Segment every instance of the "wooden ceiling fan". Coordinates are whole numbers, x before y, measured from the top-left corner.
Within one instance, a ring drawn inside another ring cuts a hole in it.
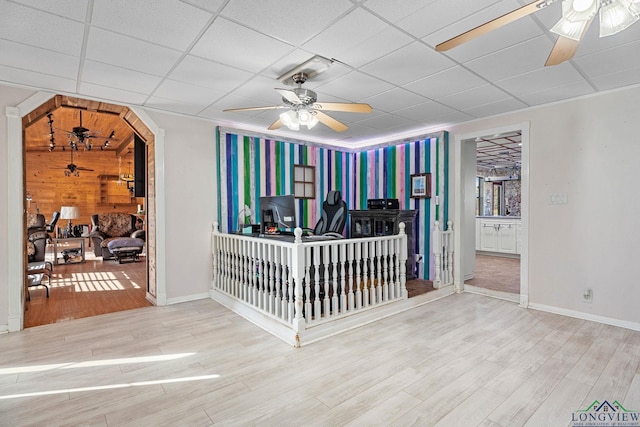
[[[640,0],[562,0],[562,17],[551,30],[559,36],[544,66],[556,65],[571,59],[575,54],[580,42],[597,14],[599,13],[600,29],[600,37],[611,35],[623,30],[638,20],[640,16]],[[446,51],[459,45],[531,14],[559,0],[537,0],[492,20],[437,45],[436,51]]]
[[[309,130],[319,122],[338,132],[344,132],[348,126],[323,112],[324,111],[332,111],[362,113],[369,113],[373,110],[369,104],[355,103],[317,103],[317,92],[301,87],[308,77],[307,73],[301,72],[292,76],[293,81],[299,87],[291,89],[275,89],[282,97],[283,105],[226,109],[223,112],[233,112],[255,110],[288,109],[289,111],[282,113],[278,119],[269,126],[269,130],[279,129],[283,124],[292,130],[299,130],[301,125],[306,126]]]

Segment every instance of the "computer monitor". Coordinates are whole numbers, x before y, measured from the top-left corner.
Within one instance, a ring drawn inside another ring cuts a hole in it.
[[[283,196],[267,196],[259,198],[259,208],[261,215],[261,233],[276,233],[284,229],[292,229],[296,227],[295,206],[295,200],[293,195],[285,195]]]

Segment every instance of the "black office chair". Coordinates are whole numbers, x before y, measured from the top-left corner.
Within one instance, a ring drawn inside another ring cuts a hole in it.
[[[49,224],[46,225],[46,231],[50,233],[52,233],[55,231],[55,227],[58,220],[60,216],[60,212],[56,211],[54,212],[53,213],[52,218]]]
[[[317,236],[332,236],[342,238],[346,222],[348,211],[347,206],[344,200],[342,200],[340,191],[334,190],[328,192],[325,200],[323,203],[321,216],[313,230],[313,234]]]

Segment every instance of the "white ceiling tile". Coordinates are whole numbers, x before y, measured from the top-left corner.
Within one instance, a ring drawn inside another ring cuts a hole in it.
[[[343,50],[337,55],[332,55],[337,59],[351,66],[356,68],[380,58],[413,42],[413,39],[404,33],[394,28],[388,28],[378,33],[352,48]]]
[[[210,88],[225,92],[231,91],[250,79],[253,74],[214,62],[192,56],[186,56],[170,75],[172,79]]]
[[[371,105],[373,109],[389,112],[419,104],[429,101],[424,97],[400,88],[395,88],[389,91],[380,93],[379,95],[363,99],[362,101]]]
[[[102,62],[107,62],[117,66],[143,72],[157,76],[163,76],[173,67],[181,56],[179,51],[104,30],[93,27],[89,32],[86,51],[86,58]]]
[[[242,22],[250,28],[284,41],[295,46],[302,44],[320,31],[328,26],[339,17],[353,7],[353,3],[346,0],[332,0],[329,7],[326,1],[318,0],[307,0],[303,7],[298,0],[269,0],[253,1],[248,8],[246,0],[231,0],[222,10],[221,15],[227,17],[236,22]]]
[[[391,130],[395,129],[412,124],[412,120],[408,119],[404,117],[394,115],[389,113],[390,114],[383,114],[373,117],[369,117],[365,119],[358,120],[358,124],[370,127],[371,128],[381,130]]]
[[[113,31],[176,49],[185,49],[195,40],[197,35],[203,30],[212,16],[212,14],[177,0],[138,0],[134,1],[124,0],[94,0],[94,5],[92,17],[92,24]]]
[[[418,42],[415,42],[362,67],[361,70],[384,80],[398,85],[402,85],[436,73],[456,65],[451,61],[440,54]]]
[[[503,91],[491,85],[484,85],[438,99],[438,101],[455,109],[460,110],[464,110],[509,98],[509,95]]]
[[[83,62],[82,73],[83,81],[96,84],[149,95],[160,82],[162,78],[150,75],[99,62],[87,60]]]
[[[77,79],[79,64],[79,58],[34,47],[24,45],[0,39],[0,59],[3,65],[25,70],[37,70],[47,74],[70,79]]]
[[[22,70],[15,68],[0,66],[0,75],[2,80],[6,82],[15,83],[32,87],[50,89],[48,90],[67,92],[71,93],[75,91],[76,87],[75,79],[66,79],[61,77],[53,76],[32,71]]]
[[[511,111],[520,110],[518,109],[526,108],[528,105],[514,98],[508,98],[495,102],[482,105],[477,107],[471,108],[466,110],[467,113],[475,117],[485,117],[500,114]]]
[[[401,27],[417,38],[421,38],[440,29],[458,21],[465,17],[497,2],[496,0],[439,0],[437,1],[431,1],[422,8],[412,13],[405,18],[397,22],[397,25]],[[397,2],[389,2],[394,5]]]
[[[571,98],[590,94],[595,92],[594,88],[586,81],[583,80],[578,82],[570,84],[555,87],[526,94],[521,95],[520,99],[530,105],[539,105],[547,103],[554,102]]]
[[[360,100],[370,97],[378,93],[392,89],[393,85],[378,79],[356,71],[347,74],[340,78],[317,87],[317,91],[349,100],[349,102],[360,102]]]
[[[189,84],[172,80],[164,80],[153,93],[153,96],[162,98],[191,103],[201,106],[199,111],[223,96],[224,93],[214,89]]]
[[[294,50],[292,46],[272,38],[264,36],[257,32],[219,17],[209,28],[191,50],[191,54],[218,61],[223,60],[227,65],[254,72],[259,72],[274,62],[274,58],[282,57]]]
[[[547,56],[554,46],[547,36],[540,36],[512,46],[474,60],[465,63],[464,66],[478,74],[480,76],[490,81],[502,79],[532,71],[543,67]]]
[[[223,112],[224,109],[241,108],[256,106],[267,106],[262,104],[258,105],[253,99],[239,96],[234,93],[225,96],[215,101],[205,109],[198,114],[200,117],[214,118],[218,117],[227,120],[240,120],[258,116],[263,111],[256,110],[237,112]]]
[[[437,2],[437,0],[405,0],[397,2],[386,0],[367,0],[365,4],[366,8],[370,9],[377,14],[384,16],[389,21],[394,23],[404,18],[413,14],[429,5],[430,6]]]
[[[210,12],[214,13],[218,11],[223,3],[225,3],[225,0],[188,0],[188,3],[190,3],[198,6]]]
[[[282,87],[290,89],[290,87],[285,87],[277,80],[261,76],[257,76],[249,81],[242,84],[238,89],[234,91],[234,94],[248,99],[255,104],[265,105],[278,105],[282,103],[280,94],[273,89],[278,88],[282,88]]]
[[[189,115],[196,115],[205,108],[207,104],[202,105],[194,102],[186,102],[173,99],[167,99],[156,96],[151,96],[144,104],[144,106],[157,109],[173,112],[177,112]]]
[[[84,25],[78,22],[20,5],[4,1],[0,5],[0,38],[14,41],[74,56],[81,56],[82,36],[84,29]]]
[[[82,95],[119,103],[139,105],[142,105],[148,95],[146,95],[124,90],[116,89],[85,82],[80,84],[80,87],[78,93]]]
[[[640,84],[640,68],[635,68],[616,72],[600,77],[592,79],[592,81],[600,91],[613,89],[631,85]]]
[[[549,67],[545,67],[531,72],[499,81],[494,82],[495,85],[503,89],[514,96],[519,97],[529,94],[579,82],[584,80],[581,76],[570,63],[566,62],[559,65]]]
[[[360,8],[358,8],[348,14],[309,41],[303,45],[305,49],[327,57],[344,58],[343,52],[349,50],[385,29],[386,25],[383,21]]]
[[[425,103],[395,111],[394,114],[411,119],[417,122],[422,122],[434,116],[438,117],[453,113],[453,109],[438,102],[430,101]]]
[[[71,19],[84,22],[86,17],[88,2],[85,0],[57,0],[53,1],[49,0],[13,0],[14,2],[19,3],[54,14]]]
[[[431,99],[436,99],[450,94],[464,91],[469,89],[487,84],[487,81],[479,77],[461,66],[456,66],[408,84],[404,86],[406,89]]]
[[[577,66],[591,78],[594,78],[603,76],[627,69],[632,69],[640,67],[640,41],[626,44],[573,59]],[[615,63],[615,68],[610,66]]]

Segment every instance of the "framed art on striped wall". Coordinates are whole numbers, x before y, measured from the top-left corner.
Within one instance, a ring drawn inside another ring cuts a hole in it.
[[[417,174],[411,174],[411,198],[431,198],[431,173],[421,173]]]

